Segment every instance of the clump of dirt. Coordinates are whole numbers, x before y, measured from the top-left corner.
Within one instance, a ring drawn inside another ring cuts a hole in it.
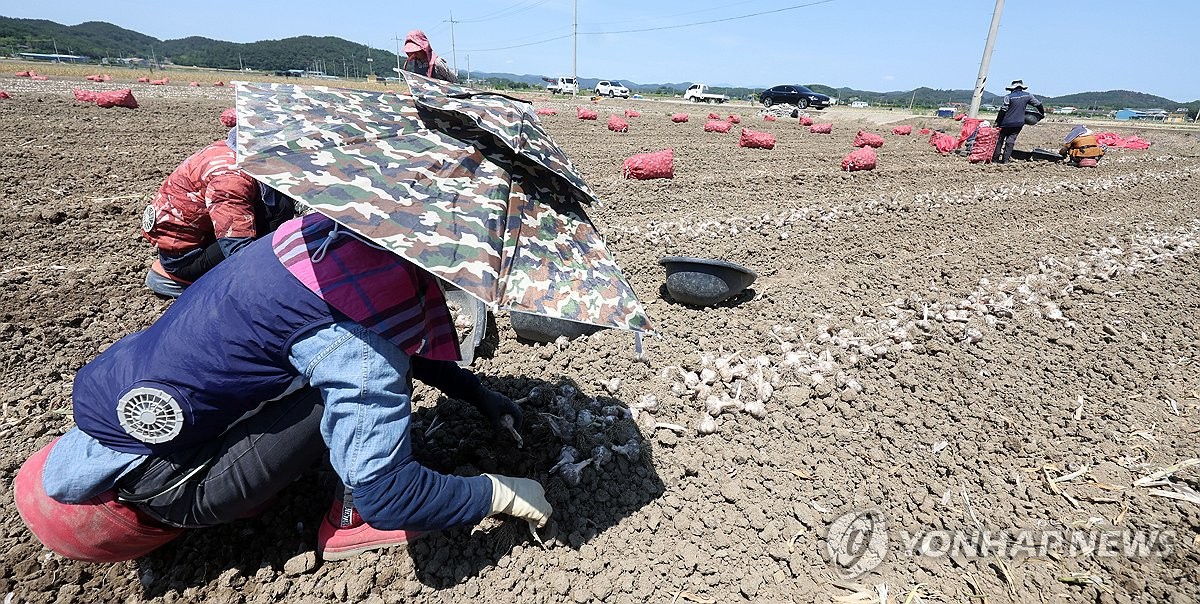
[[[890,129],[830,111],[833,135],[812,135],[793,119],[754,123],[777,138],[775,150],[739,148],[736,134],[703,133],[702,122],[671,123],[675,105],[642,100],[588,105],[608,113],[638,108],[626,134],[574,118],[567,103],[542,121],[603,199],[591,216],[660,330],[638,356],[630,334],[604,331],[555,345],[518,341],[503,313],[493,321],[473,366],[490,386],[525,402],[524,445],[493,431],[467,404],[420,389],[412,437],[422,462],[444,473],[503,472],[542,480],[556,512],[539,545],[521,523],[498,520],[421,537],[405,548],[322,565],[313,554],[317,523],[329,504],[328,476],[316,470],[288,489],[279,504],[261,517],[186,535],[139,562],[85,565],[50,555],[23,527],[10,498],[13,475],[27,456],[69,428],[73,372],[118,338],[148,325],[168,306],[141,285],[152,254],[138,235],[140,213],[164,177],[191,152],[226,134],[215,117],[232,102],[232,93],[198,89],[194,97],[138,96],[142,108],[118,112],[75,103],[67,92],[27,91],[1,104],[0,233],[0,500],[0,591],[19,601],[275,602],[280,601],[807,601],[861,594],[997,600],[1190,601],[1200,596],[1199,507],[1185,498],[1200,485],[1194,466],[1150,487],[1134,484],[1149,474],[1200,454],[1200,356],[1197,161],[1186,134],[1129,130],[1155,143],[1148,151],[1110,151],[1097,170],[1043,162],[979,165],[936,153],[923,137],[890,135]],[[904,536],[991,529],[1172,534],[1174,547],[1163,550],[979,556],[909,552]],[[773,387],[762,421],[744,412],[722,413],[711,436],[697,433],[705,402],[678,385],[682,374],[735,353],[745,362],[765,357]],[[667,254],[737,261],[759,273],[752,289],[714,308],[694,308],[669,301],[658,260]],[[829,548],[840,544],[837,519],[868,509],[887,522],[883,562],[846,581]],[[674,180],[626,181],[619,172],[624,157],[667,147],[675,148]],[[839,164],[859,129],[885,137],[874,172],[843,173]],[[555,467],[565,446],[576,448],[580,462],[632,442],[641,450],[584,466],[575,485]],[[1027,127],[1017,146],[1056,148],[1069,124]],[[956,121],[913,117],[903,122],[958,132]]]

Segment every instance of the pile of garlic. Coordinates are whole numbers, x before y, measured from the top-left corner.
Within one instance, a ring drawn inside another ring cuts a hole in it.
[[[747,361],[738,353],[726,354],[722,352],[717,355],[701,353],[698,371],[682,367],[669,367],[664,369],[673,379],[671,386],[672,394],[699,407],[700,417],[696,425],[697,432],[703,435],[712,434],[718,430],[717,418],[729,412],[744,412],[759,420],[765,419],[768,415],[766,404],[772,398],[779,379],[778,373],[772,369],[772,361],[765,355],[759,355]]]
[[[550,405],[552,411],[539,413],[552,433],[563,443],[556,464],[549,469],[550,474],[558,473],[569,486],[577,486],[584,478],[584,469],[588,467],[598,470],[612,460],[614,452],[632,461],[640,460],[642,455],[640,439],[635,426],[627,424],[623,430],[621,423],[634,419],[631,410],[619,405],[603,405],[598,399],[584,396],[572,384],[562,384],[558,388],[538,387],[529,392],[529,397]],[[619,387],[619,383],[609,384],[611,393]],[[583,459],[580,451],[588,451],[589,457]]]

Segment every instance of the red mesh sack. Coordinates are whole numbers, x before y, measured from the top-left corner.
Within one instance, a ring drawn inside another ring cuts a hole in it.
[[[673,178],[674,173],[673,158],[673,149],[669,148],[657,152],[635,155],[628,158],[623,162],[622,172],[624,177],[641,180],[659,178]]]
[[[96,102],[98,106],[106,108],[115,107],[113,106],[134,109],[139,107],[130,89],[123,89],[121,90],[102,92],[97,95]]]
[[[688,114],[684,113],[676,113],[671,116],[671,121],[678,123],[684,123],[688,122],[689,118]]]
[[[767,114],[765,115],[764,116],[764,121],[777,121],[777,117],[771,114]]]
[[[98,75],[90,75],[85,77],[85,79],[91,81],[96,82],[100,82],[105,81]]]
[[[939,153],[945,154],[951,152],[957,147],[956,140],[954,137],[944,133],[938,132],[932,132],[930,139],[930,144],[936,148]]]
[[[73,91],[75,99],[80,102],[95,103],[99,94],[99,92],[75,88]]]
[[[910,125],[905,125],[899,126],[893,128],[891,132],[896,135],[911,135],[913,127]]]
[[[139,83],[148,83],[150,82],[150,78],[146,77],[141,77],[137,79],[138,84]]]
[[[853,147],[871,147],[878,148],[883,146],[884,140],[881,136],[863,131],[860,130],[856,135],[853,142]]]
[[[626,109],[623,114],[628,118],[633,118],[640,117],[640,112],[632,109]]]
[[[19,71],[14,74],[16,78],[17,77],[30,77],[32,72],[28,71]]]
[[[30,79],[36,81],[46,81],[49,79],[47,76],[37,75],[30,75]]]
[[[739,115],[734,114],[728,115],[728,122],[732,124],[741,124],[741,119]]]
[[[596,120],[598,117],[598,112],[593,110],[585,109],[581,107],[577,107],[577,118],[583,120]]]
[[[154,85],[164,85],[169,81],[165,78],[162,79],[156,80],[152,80],[148,83]]]
[[[965,118],[965,114],[958,114],[956,115],[952,118],[956,121],[961,121]]]
[[[976,132],[972,150],[967,160],[972,163],[991,163],[997,141],[999,137],[1000,128],[980,127]]]
[[[832,134],[832,123],[825,123],[823,124],[812,124],[809,129],[811,133],[822,134]]]
[[[719,120],[708,120],[704,126],[704,131],[709,132],[714,132],[725,133],[729,132],[731,128],[731,123]]]
[[[873,170],[876,166],[877,162],[877,155],[873,149],[865,146],[846,155],[842,161],[841,165],[843,170],[848,171]]]
[[[930,134],[931,130],[928,128],[920,128],[922,129],[918,130],[918,134],[923,135],[925,135]]]
[[[190,83],[189,81],[189,86],[195,87],[199,87],[200,85],[200,83],[196,81],[191,81]]]
[[[976,118],[966,118],[962,120],[962,125],[960,131],[960,135],[956,142],[956,146],[961,146],[979,126],[983,120]]]
[[[721,116],[717,114],[714,112],[710,112],[707,116],[708,121],[709,120],[721,120]]]
[[[213,84],[214,87],[224,87],[225,85],[226,84],[222,81],[218,81]],[[395,92],[393,91],[388,91],[393,93]]]
[[[608,129],[615,132],[622,132],[620,133],[628,132],[629,125],[626,121],[615,115],[610,115],[607,124]]]
[[[755,131],[748,129],[742,128],[739,143],[739,147],[770,149],[774,148],[776,141],[775,137],[770,133]]]
[[[10,99],[11,95],[7,92],[2,90],[0,90],[0,100],[6,99]]]
[[[107,82],[112,80],[112,77],[108,74],[101,74],[99,77],[101,78],[100,82],[101,81]]]
[[[535,113],[540,116],[552,116],[558,114],[557,110],[550,108],[538,108]]]
[[[802,126],[812,126],[815,122],[810,118],[805,116],[799,117],[799,124]]]
[[[225,127],[229,127],[231,128],[236,125],[237,119],[235,107],[231,107],[224,110],[220,115],[220,121]]]

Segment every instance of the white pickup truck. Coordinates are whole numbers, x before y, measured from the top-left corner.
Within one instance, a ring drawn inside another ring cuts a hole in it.
[[[703,84],[693,84],[684,92],[683,97],[684,101],[715,103],[724,103],[729,100],[729,96],[709,92],[708,86]]]
[[[578,94],[579,90],[577,79],[573,77],[560,77],[554,80],[546,79],[550,82],[545,89],[553,94],[569,94],[573,95]]]

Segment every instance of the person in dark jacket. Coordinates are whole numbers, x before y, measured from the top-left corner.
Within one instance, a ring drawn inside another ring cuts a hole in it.
[[[1015,80],[1005,89],[1010,92],[1003,97],[1003,102],[998,112],[996,124],[1000,131],[993,156],[993,163],[1006,163],[1011,160],[1012,152],[1017,138],[1025,123],[1026,106],[1033,105],[1041,110],[1042,102],[1028,92],[1022,80]]]
[[[460,476],[437,473],[416,461],[410,436],[412,377],[473,405],[502,436],[522,427],[522,411],[511,399],[484,386],[476,375],[458,366],[458,340],[437,279],[417,266],[346,231],[324,215],[312,214],[282,224],[273,236],[256,239],[197,281],[149,328],[122,338],[76,372],[72,395],[76,427],[36,452],[18,471],[13,490],[16,507],[28,527],[43,544],[65,557],[97,563],[135,559],[169,542],[186,529],[218,525],[258,514],[287,486],[325,456],[342,485],[317,532],[317,550],[324,560],[343,559],[368,550],[401,545],[424,532],[475,523],[500,513],[543,527],[553,511],[540,484],[531,479],[490,474]]]

